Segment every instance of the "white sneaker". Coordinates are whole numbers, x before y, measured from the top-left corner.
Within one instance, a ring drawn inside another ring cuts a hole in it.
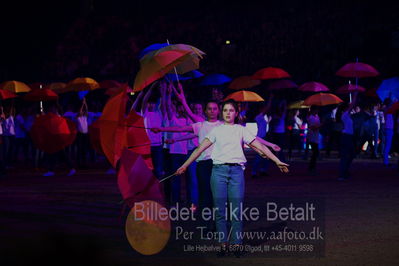
[[[49,171],[45,173],[41,176],[47,177],[50,176],[54,176],[55,173],[51,171]]]
[[[72,168],[67,175],[68,176],[73,176],[76,172],[77,171],[73,168]]]

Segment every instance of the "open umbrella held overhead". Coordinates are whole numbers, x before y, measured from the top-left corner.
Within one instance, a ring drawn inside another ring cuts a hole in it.
[[[324,106],[329,105],[342,103],[343,102],[340,98],[333,94],[327,93],[319,93],[314,95],[313,95],[305,99],[303,103],[304,105],[309,106],[315,105],[318,106]]]

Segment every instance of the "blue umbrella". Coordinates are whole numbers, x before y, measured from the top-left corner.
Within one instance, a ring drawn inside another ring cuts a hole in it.
[[[85,91],[79,91],[78,94],[80,100],[81,100],[90,92],[87,90]]]
[[[152,51],[154,51],[170,45],[171,44],[165,43],[157,43],[153,44],[149,46],[148,46],[141,51],[138,56],[140,59],[146,55],[148,53]]]
[[[196,70],[194,70],[182,75],[177,75],[178,76],[178,80],[181,81],[198,78],[204,76],[202,73]],[[177,74],[168,74],[166,75],[167,79],[168,79],[172,81],[177,81],[176,75]]]
[[[399,78],[397,77],[393,77],[395,78],[392,78],[384,80],[383,81],[376,92],[381,100],[383,101],[387,98],[391,98],[392,102],[393,101],[399,100]]]
[[[198,84],[203,86],[212,85],[222,85],[222,84],[230,82],[232,79],[229,77],[225,75],[221,74],[212,74],[207,76],[200,82],[202,83]]]

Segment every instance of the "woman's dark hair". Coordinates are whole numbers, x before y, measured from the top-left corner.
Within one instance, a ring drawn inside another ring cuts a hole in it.
[[[231,99],[229,99],[227,100],[221,103],[223,104],[221,104],[222,108],[221,109],[223,110],[225,105],[227,104],[231,104],[234,108],[237,111],[235,112],[239,112],[238,104],[235,100]]]
[[[229,99],[221,103],[221,109],[223,113],[224,106],[228,104],[232,105],[237,113],[237,115],[234,120],[234,123],[239,123],[239,109],[238,104],[235,100],[231,99]]]

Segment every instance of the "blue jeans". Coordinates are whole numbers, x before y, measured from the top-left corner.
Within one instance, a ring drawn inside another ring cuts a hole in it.
[[[187,200],[189,204],[193,204],[198,205],[198,186],[196,170],[197,166],[197,162],[195,161],[189,165],[188,170],[186,176],[186,182]],[[186,159],[188,159],[191,154],[194,151],[192,150],[188,152]]]
[[[151,152],[152,160],[154,168],[154,173],[157,178],[160,179],[164,176],[164,165],[163,150],[162,146],[151,146]]]
[[[211,180],[211,187],[213,196],[214,206],[216,209],[215,216],[217,233],[218,231],[220,237],[219,242],[230,242],[230,244],[238,244],[242,243],[242,239],[238,237],[242,230],[241,210],[240,206],[243,202],[244,192],[245,188],[244,171],[241,166],[217,165],[213,165]],[[226,207],[231,207],[230,213],[236,215],[230,215],[229,219],[226,216]],[[231,229],[227,231],[227,220],[232,220],[231,221]]]
[[[385,165],[389,164],[389,158],[388,158],[392,143],[393,133],[393,129],[390,129],[386,128],[385,131],[385,139],[384,156],[384,163]]]

